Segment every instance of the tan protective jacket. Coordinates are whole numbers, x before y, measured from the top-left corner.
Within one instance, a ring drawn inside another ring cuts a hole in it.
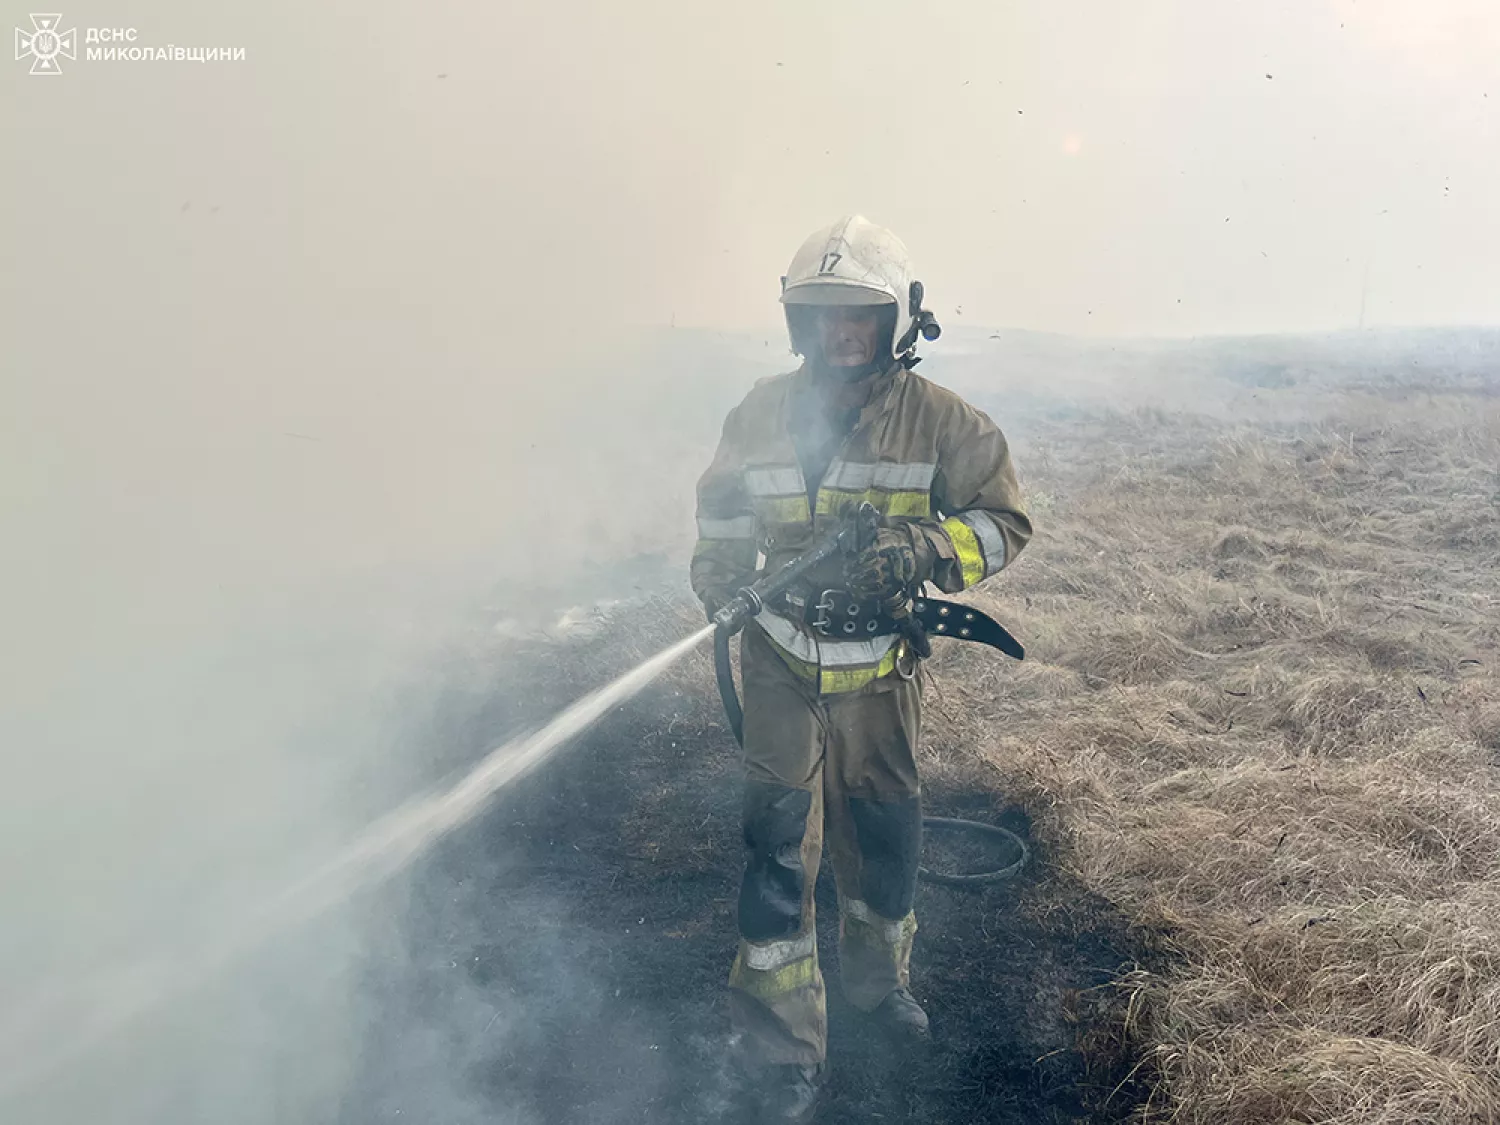
[[[1012,562],[1033,534],[1005,439],[992,420],[956,395],[897,364],[875,379],[868,402],[821,481],[812,507],[791,436],[789,410],[796,381],[810,378],[805,369],[760,380],[727,418],[715,458],[698,483],[698,539],[691,565],[691,585],[700,598],[726,596],[763,573],[774,572],[838,526],[844,516],[867,499],[886,516],[915,523],[937,556],[931,581],[948,594],[971,588]],[[833,640],[768,608],[754,619],[792,670],[825,694],[857,690],[893,672],[906,642],[891,634],[862,640]],[[836,559],[829,572],[815,577],[831,589],[841,586]]]

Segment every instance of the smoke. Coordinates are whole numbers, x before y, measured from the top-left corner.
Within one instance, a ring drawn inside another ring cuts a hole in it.
[[[542,939],[561,909],[540,886],[498,905],[452,879],[412,886],[399,878],[284,932],[191,990],[180,979],[226,926],[319,868],[374,822],[514,732],[470,724],[504,677],[503,619],[522,632],[681,567],[692,539],[692,490],[728,410],[754,378],[786,366],[774,281],[803,234],[848,209],[891,223],[916,250],[958,360],[961,316],[1083,331],[1350,322],[1364,249],[1374,244],[1371,321],[1493,307],[1494,227],[1482,183],[1494,121],[1446,67],[1440,86],[1381,93],[1424,117],[1409,143],[1428,169],[1453,130],[1472,140],[1452,166],[1453,199],[1424,173],[1393,188],[1399,214],[1375,228],[1383,172],[1351,157],[1324,193],[1360,201],[1359,222],[1297,212],[1290,180],[1256,195],[1231,167],[1188,162],[1164,193],[1158,173],[1199,134],[1224,132],[1200,97],[1189,121],[1154,112],[1182,97],[1169,37],[1121,53],[1113,31],[1073,44],[1075,20],[1007,26],[984,4],[943,34],[899,34],[909,81],[872,88],[905,7],[767,5],[731,34],[705,5],[589,3],[515,6],[272,3],[226,10],[168,0],[127,9],[90,0],[64,14],[76,27],[135,27],[140,42],[245,46],[245,62],[215,66],[76,63],[49,80],[7,70],[0,119],[7,154],[6,269],[0,276],[0,613],[8,641],[0,657],[0,1011],[30,1027],[28,1053],[72,1060],[0,1091],[0,1118],[36,1124],[335,1121],[372,1040],[405,1027],[379,1112],[460,1121],[508,1105],[503,1084],[475,1101],[469,1064],[501,1042],[532,1043],[501,979],[417,1000],[371,986],[417,973],[411,925],[444,893],[442,917],[473,938],[498,908],[530,911],[552,992],[586,1020],[592,993],[579,959]],[[1275,90],[1314,95],[1311,64],[1267,87],[1258,55],[1236,103],[1235,161],[1280,168]],[[1383,73],[1337,49],[1337,79],[1319,120],[1382,131],[1370,150],[1396,161],[1380,116],[1357,102]],[[1003,420],[1027,356],[976,349],[951,371]],[[1089,352],[1079,377],[1097,399],[1130,382]],[[79,1053],[83,1029],[115,1012],[148,1012]],[[1267,25],[1261,38],[1216,34],[1251,55],[1287,31]],[[1295,59],[1313,61],[1337,34],[1322,23]],[[1307,182],[1323,184],[1321,151],[1300,140]],[[1423,281],[1404,267],[1445,244]]]

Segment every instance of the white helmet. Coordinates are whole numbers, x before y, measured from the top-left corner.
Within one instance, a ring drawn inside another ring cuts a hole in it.
[[[844,217],[812,234],[797,251],[782,281],[781,303],[787,307],[788,329],[794,351],[801,355],[805,349],[791,305],[895,305],[895,321],[891,350],[898,359],[913,350],[918,332],[928,339],[936,339],[941,330],[932,315],[921,309],[923,286],[914,279],[906,246],[894,233],[857,215]]]

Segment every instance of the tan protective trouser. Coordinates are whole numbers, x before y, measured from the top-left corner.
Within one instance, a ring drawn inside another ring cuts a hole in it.
[[[841,976],[844,993],[854,1007],[868,1012],[894,990],[907,986],[909,960],[916,923],[912,908],[920,846],[920,795],[915,755],[921,728],[920,682],[890,675],[857,692],[819,696],[786,665],[754,623],[746,628],[741,646],[746,770],[744,821],[746,864],[739,902],[740,943],[730,977],[731,1016],[747,1060],[760,1065],[821,1062],[826,1053],[825,991],[816,948],[813,895],[825,832],[838,890]]]

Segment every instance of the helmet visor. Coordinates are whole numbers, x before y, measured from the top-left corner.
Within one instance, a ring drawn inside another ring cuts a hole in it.
[[[895,298],[886,290],[872,286],[857,285],[841,279],[815,279],[799,282],[786,290],[781,297],[781,303],[786,304],[864,306],[896,303]]]

